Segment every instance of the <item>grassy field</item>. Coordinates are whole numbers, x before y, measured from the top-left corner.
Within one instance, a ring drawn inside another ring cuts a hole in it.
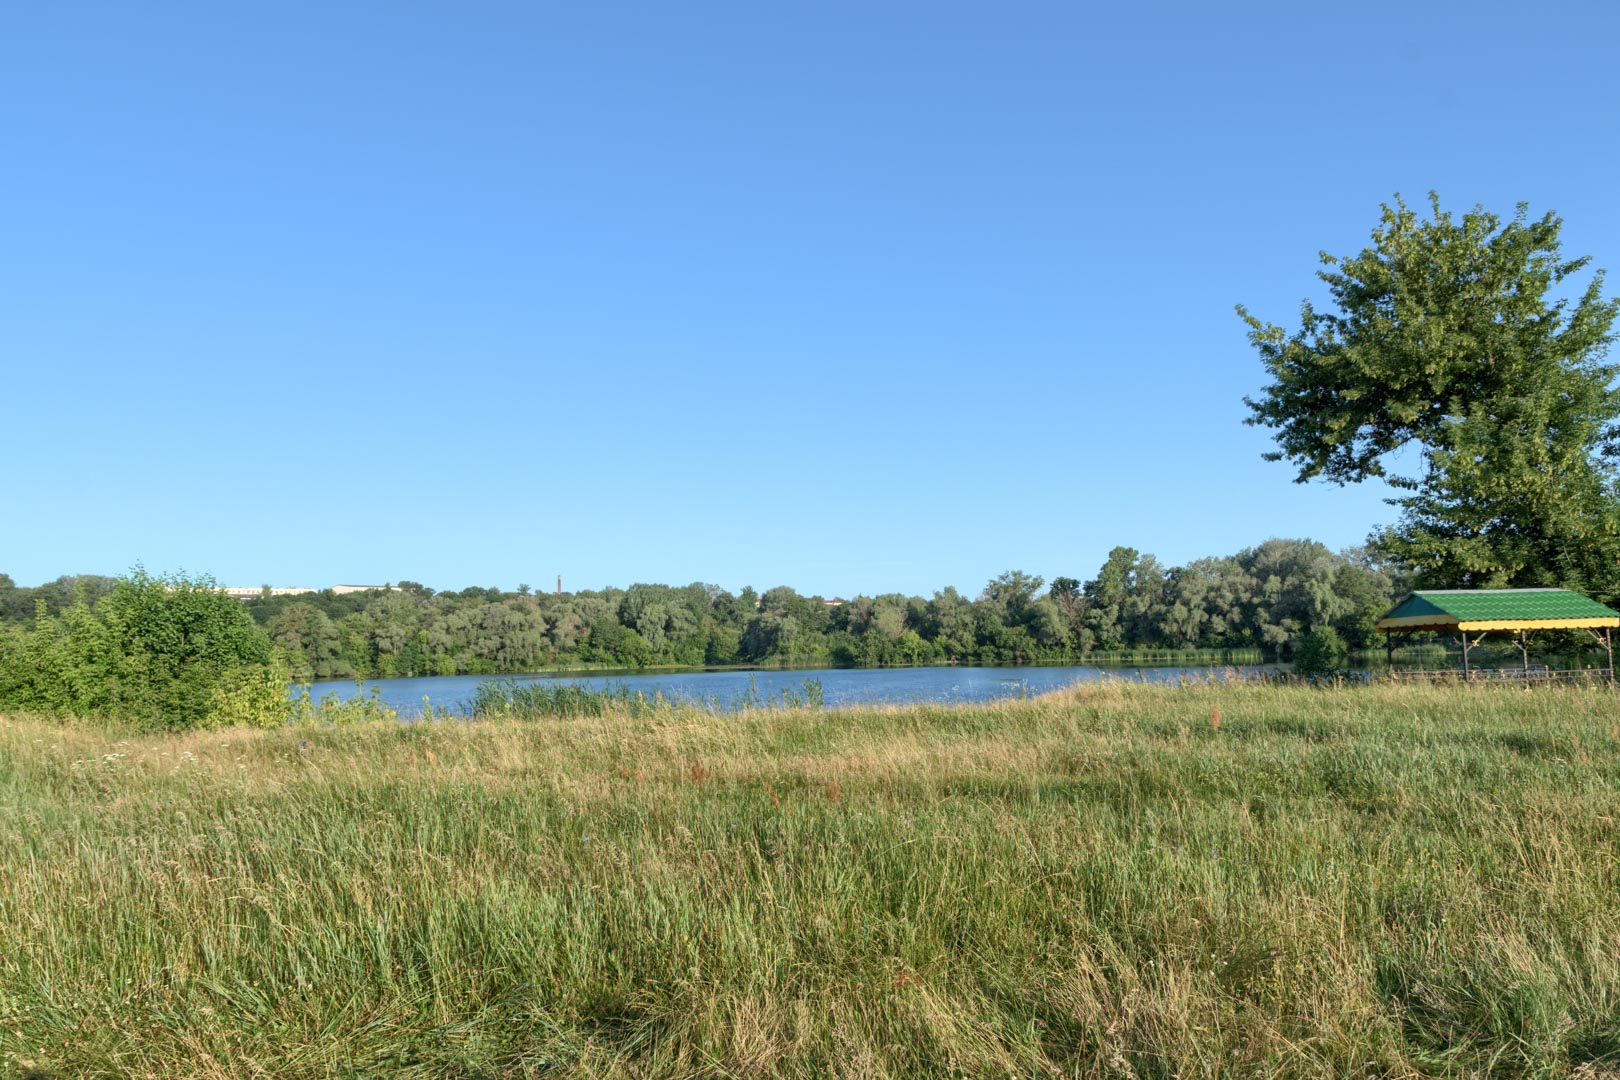
[[[127,1077],[1153,1076],[1620,1076],[1620,695],[1586,688],[1216,686],[1190,689],[1109,683],[994,706],[758,711],[728,717],[669,709],[586,717],[133,737],[21,718],[0,719],[0,1076]]]

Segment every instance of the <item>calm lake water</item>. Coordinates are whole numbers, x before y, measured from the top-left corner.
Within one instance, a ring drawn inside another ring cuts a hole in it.
[[[1171,683],[1186,677],[1208,677],[1213,669],[1170,667],[1110,668],[1079,666],[1041,667],[954,667],[659,672],[647,674],[456,676],[374,680],[359,689],[353,681],[319,681],[310,690],[315,700],[331,692],[346,700],[377,686],[382,701],[406,715],[420,715],[425,697],[435,706],[465,713],[480,683],[506,679],[582,685],[594,689],[625,687],[630,691],[729,710],[751,699],[764,703],[782,700],[783,692],[801,692],[806,680],[819,681],[826,706],[931,702],[975,702],[1037,694],[1075,683],[1112,678]]]

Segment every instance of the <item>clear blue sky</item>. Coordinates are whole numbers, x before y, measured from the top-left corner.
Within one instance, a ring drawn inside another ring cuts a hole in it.
[[[1117,543],[1179,562],[1290,535],[1346,546],[1393,517],[1380,489],[1295,485],[1240,402],[1265,381],[1232,305],[1290,325],[1315,283],[1316,252],[1359,250],[1392,193],[1508,212],[1519,199],[1563,215],[1565,247],[1620,272],[1615,8],[1609,4],[1114,5],[927,3],[8,4],[0,12],[0,452],[0,569],[29,585],[69,572],[188,569],[244,586],[418,580],[435,587],[708,582],[840,594],[978,587],[1003,569],[1088,578]]]

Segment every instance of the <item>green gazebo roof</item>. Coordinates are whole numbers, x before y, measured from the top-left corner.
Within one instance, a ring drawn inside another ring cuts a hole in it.
[[[1620,627],[1620,613],[1568,589],[1538,589],[1425,590],[1413,592],[1380,619],[1375,628],[1386,632],[1430,629],[1439,630],[1493,630]]]

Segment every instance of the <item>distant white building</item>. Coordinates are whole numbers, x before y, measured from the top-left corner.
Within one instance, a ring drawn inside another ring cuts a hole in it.
[[[270,596],[288,596],[309,594],[318,591],[310,588],[292,587],[277,587],[261,586],[259,587],[226,587],[224,590],[227,596],[243,601],[255,600]]]
[[[225,587],[224,591],[228,596],[245,602],[269,597],[292,596],[313,594],[322,591],[314,588],[298,587],[280,587],[261,586],[257,587]],[[359,585],[341,584],[330,587],[331,592],[337,595],[370,591],[398,591],[398,587],[390,585]]]

